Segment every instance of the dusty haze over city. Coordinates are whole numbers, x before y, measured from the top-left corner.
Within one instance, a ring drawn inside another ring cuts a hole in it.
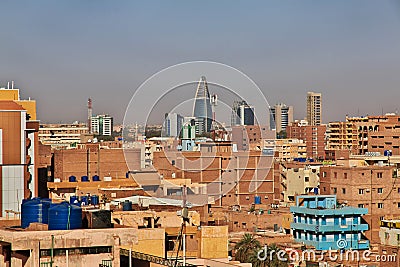
[[[180,1],[169,2],[157,1],[139,3],[130,1],[3,1],[0,6],[3,11],[0,28],[3,38],[1,44],[0,82],[3,86],[6,80],[15,80],[16,87],[21,88],[22,98],[33,97],[38,101],[38,117],[43,122],[71,122],[77,119],[86,121],[86,104],[89,96],[93,99],[94,113],[108,113],[114,116],[116,123],[121,123],[129,100],[140,84],[155,73],[171,65],[194,60],[207,60],[224,63],[242,71],[255,81],[265,95],[270,105],[281,102],[294,106],[295,118],[302,119],[305,115],[305,96],[307,91],[314,91],[323,93],[323,121],[344,120],[345,115],[362,115],[395,112],[399,109],[400,59],[400,5],[398,1],[302,1],[256,2],[207,1],[200,3]],[[196,90],[193,86],[189,95]]]

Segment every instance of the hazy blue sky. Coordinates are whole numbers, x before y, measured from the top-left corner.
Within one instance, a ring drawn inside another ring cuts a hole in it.
[[[128,103],[136,88],[150,76],[161,69],[178,63],[195,60],[209,60],[228,64],[242,71],[252,78],[265,93],[269,103],[282,102],[295,106],[295,118],[303,118],[305,114],[305,97],[308,90],[323,92],[323,121],[342,120],[346,114],[355,115],[378,114],[400,110],[400,1],[348,1],[141,1],[37,1],[1,1],[0,83],[14,79],[24,97],[31,97],[37,100],[39,119],[46,122],[85,120],[87,98],[91,95],[94,105],[94,113],[110,113],[120,122]]]

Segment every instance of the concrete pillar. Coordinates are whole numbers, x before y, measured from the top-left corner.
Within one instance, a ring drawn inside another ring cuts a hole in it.
[[[34,242],[32,242],[32,247],[30,251],[31,255],[31,263],[30,267],[40,267],[40,242],[38,241]]]
[[[22,260],[17,258],[11,258],[11,266],[16,267],[23,267],[22,264]],[[27,267],[30,266],[28,262],[30,261],[28,259],[27,266]]]
[[[113,263],[112,261],[113,266],[120,266],[120,238],[121,237],[117,236],[112,237],[114,238],[113,255]]]

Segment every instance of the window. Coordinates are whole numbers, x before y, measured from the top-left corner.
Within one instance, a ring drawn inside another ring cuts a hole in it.
[[[378,188],[377,190],[378,194],[382,194],[383,192],[383,188]]]
[[[362,195],[364,194],[364,189],[359,189],[359,194]]]
[[[364,204],[358,204],[358,208],[364,208]]]
[[[334,194],[338,193],[337,192],[337,188],[332,188]]]
[[[306,176],[305,178],[305,182],[309,182],[309,177]]]
[[[397,241],[400,241],[400,234],[397,234]]]
[[[398,204],[398,208],[400,208],[400,202],[396,203]]]
[[[347,179],[347,173],[344,173],[344,179]]]
[[[377,173],[377,178],[382,178],[383,177],[383,173],[382,172],[378,172],[380,173]]]
[[[334,172],[334,178],[337,178],[337,172]]]
[[[342,188],[342,193],[345,194],[346,194],[346,189],[344,188]]]
[[[384,220],[384,216],[380,216],[380,219],[381,221]]]
[[[379,209],[383,209],[384,206],[383,203],[377,203],[378,210]]]
[[[323,172],[323,175],[321,176],[326,177],[327,176],[327,172]]]

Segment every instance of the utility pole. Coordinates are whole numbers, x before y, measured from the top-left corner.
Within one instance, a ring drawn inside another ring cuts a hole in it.
[[[187,184],[183,185],[183,204],[182,202],[183,208],[182,214],[183,220],[183,259],[183,266],[186,267],[186,221],[188,218],[187,200],[187,189],[186,185]]]

